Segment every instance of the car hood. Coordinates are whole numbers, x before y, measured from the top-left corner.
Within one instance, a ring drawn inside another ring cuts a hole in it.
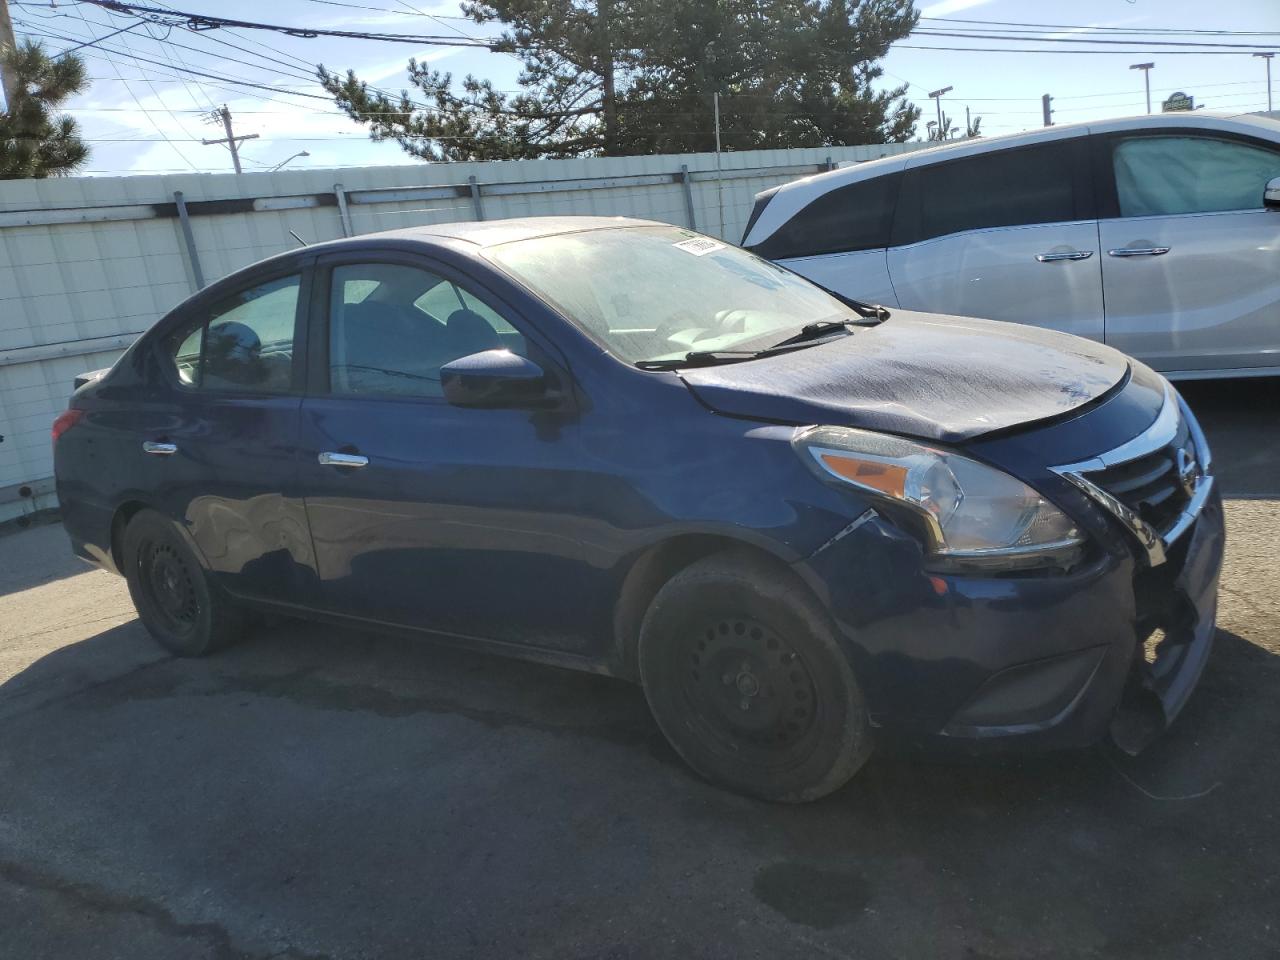
[[[967,440],[984,434],[1061,416],[1102,396],[1123,380],[1130,369],[1128,358],[1113,349],[1073,336],[1017,324],[895,310],[886,322],[806,349],[739,363],[681,370],[679,375],[700,401],[714,411],[727,415],[777,422],[852,426],[945,442]]]

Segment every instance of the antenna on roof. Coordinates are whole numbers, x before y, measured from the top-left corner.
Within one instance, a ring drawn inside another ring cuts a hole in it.
[[[297,233],[290,229],[288,231],[291,236],[303,247],[308,246],[307,242],[302,239]]]

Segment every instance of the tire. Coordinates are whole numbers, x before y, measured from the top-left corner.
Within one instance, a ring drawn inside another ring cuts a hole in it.
[[[797,803],[817,799],[843,786],[870,756],[872,741],[866,708],[849,659],[835,637],[829,617],[798,578],[760,559],[724,553],[701,560],[677,574],[658,591],[640,627],[639,658],[641,681],[653,715],[676,752],[703,778],[735,791],[769,801]]]
[[[124,571],[133,603],[143,625],[160,644],[176,655],[186,657],[204,656],[231,643],[241,635],[244,623],[243,614],[220,592],[211,586],[197,557],[170,521],[154,510],[143,509],[132,518],[125,530],[123,542]]]

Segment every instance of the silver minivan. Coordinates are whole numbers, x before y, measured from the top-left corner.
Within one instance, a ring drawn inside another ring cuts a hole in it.
[[[1176,379],[1280,374],[1280,121],[1264,115],[1215,115],[1197,111],[1059,126],[1014,135],[966,141],[856,165],[789,183],[758,195],[742,244],[840,294],[902,308],[1025,323],[1103,341]]]

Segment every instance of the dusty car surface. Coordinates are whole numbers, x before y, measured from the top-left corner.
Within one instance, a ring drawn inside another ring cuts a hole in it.
[[[727,787],[772,800],[809,800],[838,788],[861,767],[880,731],[940,743],[1050,747],[1090,743],[1108,734],[1135,751],[1174,718],[1194,687],[1212,642],[1224,526],[1208,448],[1193,416],[1166,379],[1109,347],[1032,327],[890,310],[836,297],[767,260],[677,227],[627,219],[553,218],[442,225],[360,237],[294,250],[237,272],[175,307],[102,376],[86,378],[53,428],[58,492],[75,552],[126,577],[142,622],[175,653],[203,655],[236,638],[256,610],[338,619],[639,680],[662,731],[694,770]]]

